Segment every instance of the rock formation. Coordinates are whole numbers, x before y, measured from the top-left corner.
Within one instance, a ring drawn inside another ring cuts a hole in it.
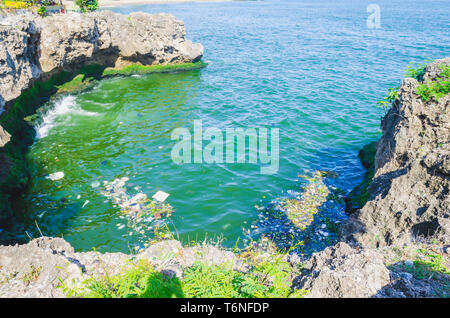
[[[381,289],[390,282],[389,270],[385,267],[383,257],[375,251],[370,249],[355,249],[345,243],[338,243],[336,246],[330,247],[319,253],[315,253],[304,265],[305,270],[297,280],[295,286],[309,291],[307,297],[318,298],[326,297],[335,298],[365,298],[374,296]]]
[[[428,80],[436,79],[442,71],[439,65],[450,65],[450,57],[427,64],[421,81],[411,78],[404,79],[398,91],[398,96],[391,108],[382,120],[381,126],[383,134],[376,147],[375,164],[375,175],[368,189],[369,199],[361,209],[352,215],[341,231],[345,239],[355,241],[365,246],[381,246],[408,243],[412,240],[433,239],[449,242],[450,233],[450,95],[442,96],[437,102],[434,97],[424,102],[416,91],[418,86]]]
[[[62,70],[72,71],[87,63],[91,64],[95,63],[111,67],[123,67],[133,63],[145,65],[195,62],[201,59],[203,52],[202,45],[185,39],[185,28],[183,22],[168,14],[158,14],[132,13],[126,16],[108,11],[103,11],[86,14],[73,13],[62,15],[57,15],[41,18],[31,14],[8,16],[1,21],[0,30],[0,113],[6,104],[17,98],[23,91],[31,86],[33,81],[41,77],[45,78]]]

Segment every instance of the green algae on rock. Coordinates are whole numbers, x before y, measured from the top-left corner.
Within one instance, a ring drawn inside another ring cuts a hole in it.
[[[374,160],[375,162],[376,145],[376,141],[366,145],[359,151],[358,157],[360,158],[362,164],[366,170],[366,172],[363,181],[350,192],[346,198],[346,211],[349,213],[353,213],[357,210],[363,207],[367,201],[369,197],[368,188],[370,185],[374,176],[375,169]]]

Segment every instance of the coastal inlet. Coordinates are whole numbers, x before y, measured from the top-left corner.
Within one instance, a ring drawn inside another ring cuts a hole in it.
[[[141,234],[128,224],[130,220],[117,203],[102,194],[103,183],[126,178],[126,193],[131,197],[143,192],[149,200],[158,190],[171,194],[164,202],[174,209],[169,218],[162,217],[183,242],[223,236],[224,246],[232,247],[254,225],[263,233],[268,225],[281,225],[292,221],[288,219],[274,220],[265,208],[281,205],[296,210],[291,200],[300,196],[309,182],[298,175],[312,176],[316,170],[337,173],[337,178],[325,178],[338,192],[330,191],[324,206],[334,197],[336,203],[363,179],[365,171],[357,156],[361,147],[380,138],[379,120],[384,111],[376,106],[388,88],[398,85],[404,68],[411,62],[421,62],[428,57],[437,58],[450,54],[448,26],[442,24],[445,9],[431,10],[428,4],[417,4],[414,12],[395,2],[384,4],[381,29],[367,29],[365,6],[350,6],[340,2],[306,4],[287,0],[281,7],[277,1],[251,2],[236,1],[224,3],[197,3],[194,10],[187,3],[164,5],[141,6],[139,10],[151,13],[167,12],[184,21],[189,38],[205,47],[203,61],[209,63],[206,68],[179,73],[140,75],[102,80],[91,90],[78,94],[61,96],[47,104],[43,125],[35,127],[40,133],[27,154],[33,177],[18,212],[30,236],[40,236],[35,221],[46,236],[62,236],[78,250],[127,251],[152,239],[153,232]],[[171,150],[175,142],[170,139],[171,132],[178,127],[192,128],[193,120],[201,119],[204,127],[233,128],[265,127],[280,129],[280,160],[278,173],[262,176],[258,164],[200,164],[178,165],[171,160]],[[333,238],[341,210],[333,205],[336,212],[318,221],[315,232],[322,231],[320,243]],[[64,178],[54,181],[45,177],[56,172],[64,172]],[[316,242],[316,236],[295,234],[299,240]],[[124,14],[135,8],[114,8]],[[24,231],[20,231],[21,238],[28,240]],[[280,244],[290,238],[280,238]]]

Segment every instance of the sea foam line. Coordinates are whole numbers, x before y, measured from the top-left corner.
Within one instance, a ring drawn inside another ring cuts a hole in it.
[[[64,115],[71,114],[75,114],[89,116],[94,116],[99,115],[94,112],[90,112],[83,110],[77,105],[75,96],[68,95],[62,98],[55,102],[55,106],[48,110],[42,118],[42,122],[35,127],[37,138],[42,138],[46,137],[51,129],[57,125],[57,119]]]

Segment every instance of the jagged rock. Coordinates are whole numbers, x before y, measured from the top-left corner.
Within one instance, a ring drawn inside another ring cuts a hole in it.
[[[9,142],[11,135],[5,130],[0,125],[0,147],[2,147],[7,143]]]
[[[40,24],[42,28],[41,35],[46,40],[41,42],[41,55],[39,61],[44,72],[53,72],[62,68],[69,69],[75,65],[89,60],[98,62],[103,65],[121,67],[137,62],[145,65],[190,62],[195,62],[203,56],[203,46],[185,39],[185,30],[183,22],[175,19],[171,14],[159,14],[151,15],[139,12],[126,16],[108,11],[102,11],[89,14],[80,15],[75,13],[63,15],[54,15],[42,20]]]
[[[449,293],[448,289],[443,289],[441,285],[432,280],[421,280],[414,278],[412,274],[405,272],[393,272],[391,274],[391,282],[375,294],[373,298],[417,298],[448,297]],[[447,280],[447,287],[450,282],[449,278]]]
[[[27,88],[32,84],[34,80],[41,75],[36,63],[36,58],[38,54],[37,42],[39,37],[39,28],[32,15],[26,15],[24,16],[12,16],[9,21],[9,25],[0,25],[0,115],[3,110],[6,103],[18,97]]]
[[[304,266],[305,269],[301,276],[294,280],[294,287],[309,290],[307,297],[318,298],[337,298],[370,297],[374,295],[382,288],[390,282],[389,271],[383,263],[383,257],[374,250],[368,249],[360,249],[354,248],[345,243],[340,243],[313,255]]]
[[[398,98],[384,118],[381,125],[383,134],[377,145],[375,160],[375,175],[368,189],[369,199],[365,206],[350,217],[341,230],[344,239],[356,241],[366,246],[378,246],[407,243],[413,239],[424,238],[448,241],[450,233],[450,172],[450,95],[443,96],[437,101],[433,98],[425,103],[415,91],[420,83],[415,79],[405,78],[398,92]],[[429,64],[425,70],[423,81],[436,78],[442,70],[437,66],[441,64],[450,65],[450,57]]]

